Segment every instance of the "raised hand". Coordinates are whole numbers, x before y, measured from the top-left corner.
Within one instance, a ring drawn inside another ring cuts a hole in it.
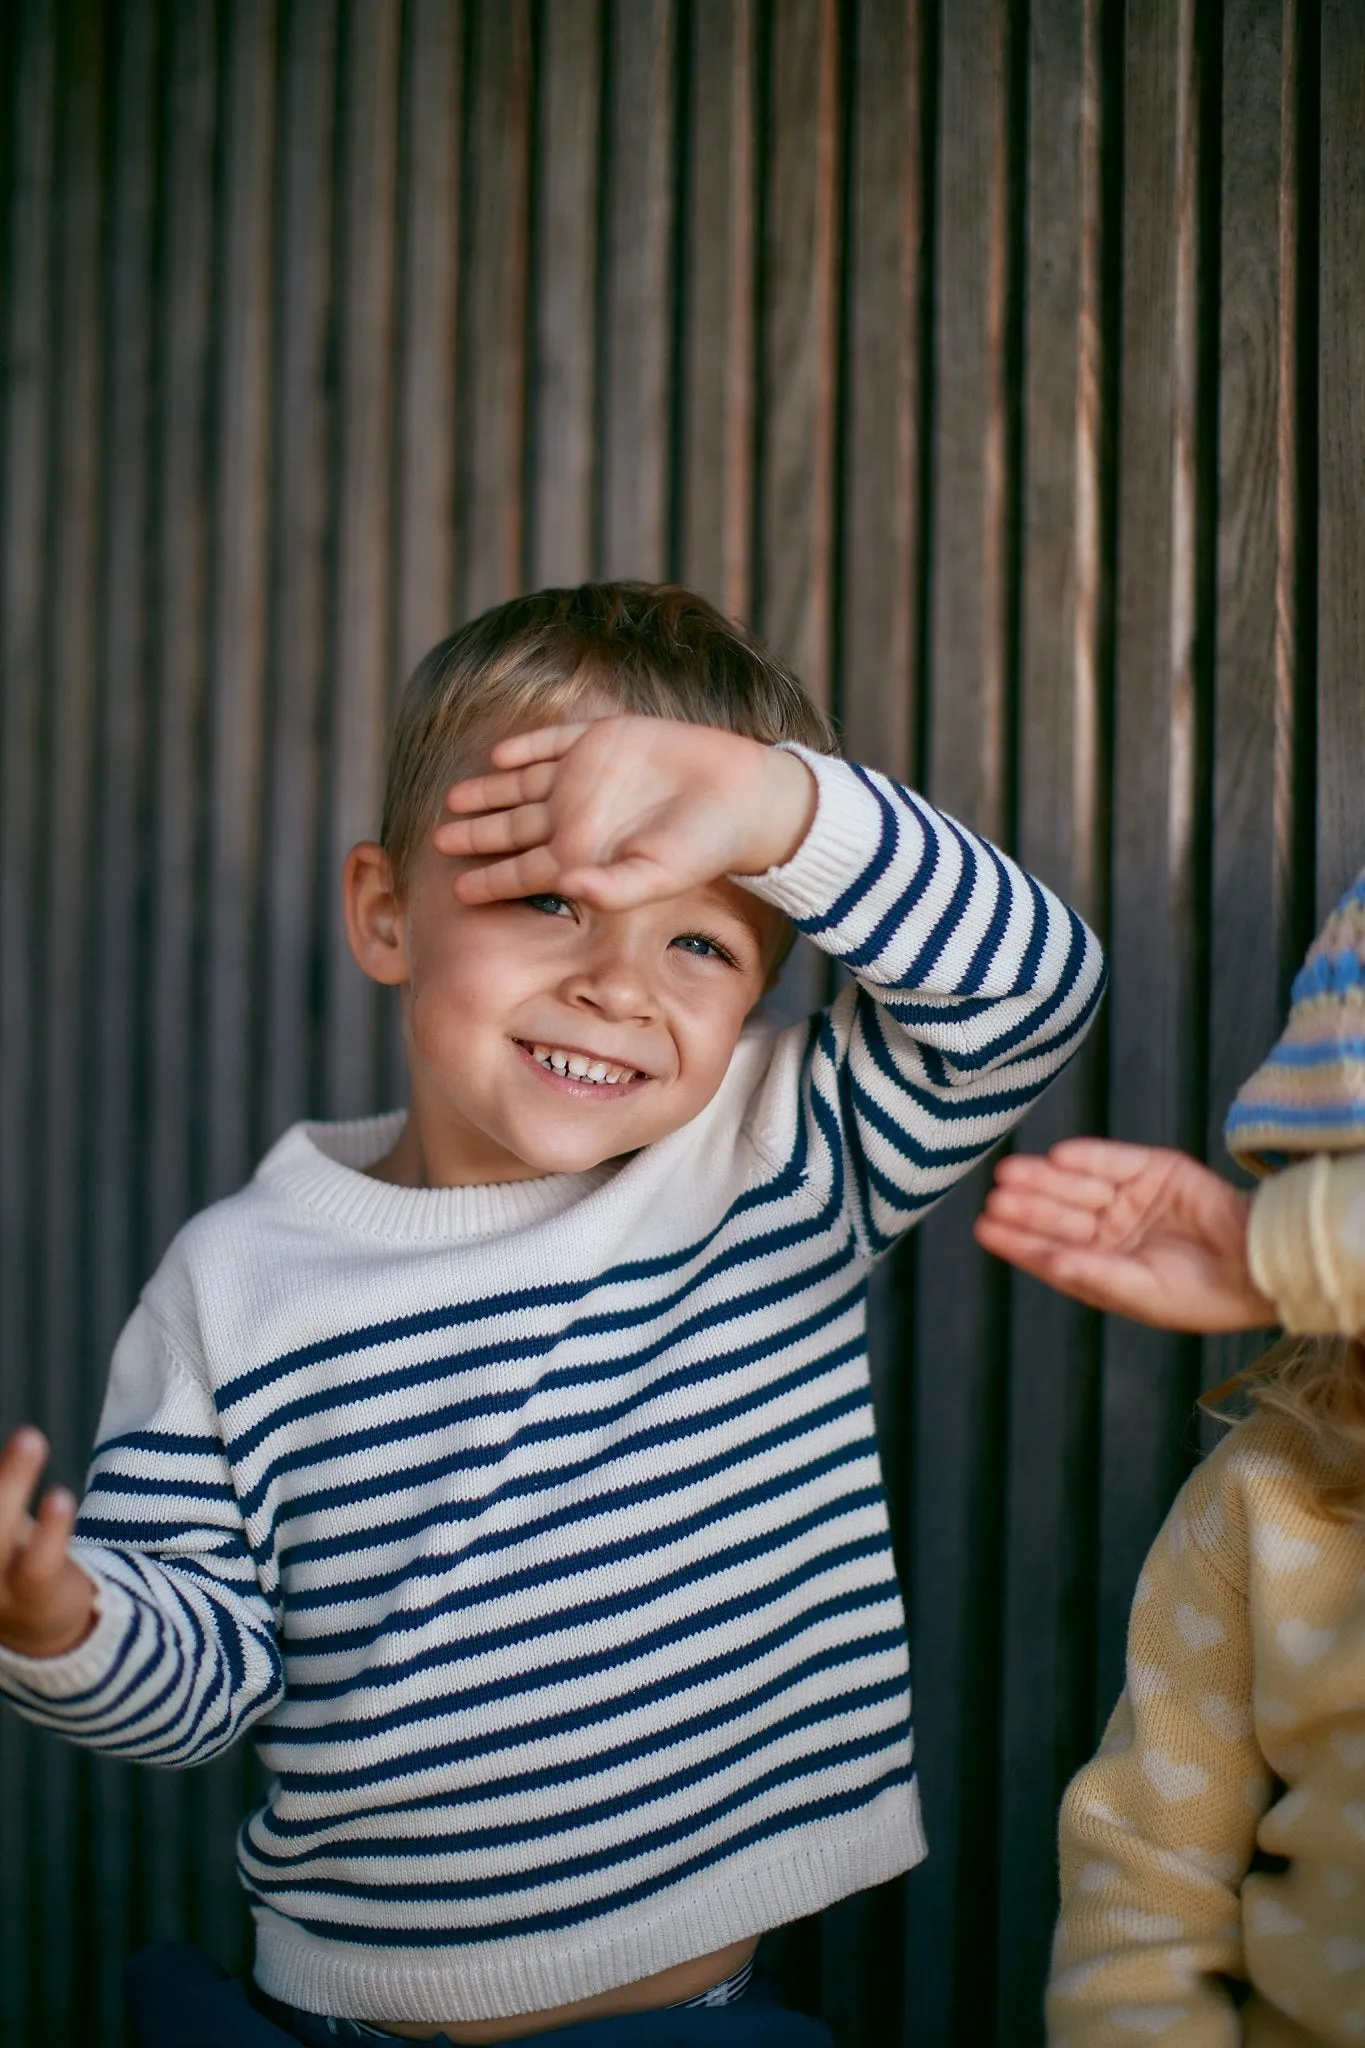
[[[71,1559],[67,1547],[75,1523],[76,1501],[65,1488],[52,1488],[43,1498],[34,1517],[27,1510],[48,1455],[48,1444],[37,1429],[21,1428],[0,1453],[0,1646],[33,1657],[51,1657],[75,1647],[87,1635],[94,1619],[94,1587],[90,1577]]]
[[[1272,1326],[1278,1321],[1274,1307],[1255,1286],[1246,1257],[1250,1199],[1193,1159],[1177,1151],[1089,1138],[1062,1141],[1045,1156],[1012,1155],[997,1162],[994,1185],[973,1230],[983,1248],[1084,1303],[1159,1327],[1209,1333]]]
[[[613,912],[669,897],[727,874],[758,874],[791,858],[808,830],[816,807],[816,781],[798,757],[726,731],[655,717],[619,716],[549,728],[501,740],[492,750],[493,771],[455,784],[446,799],[456,818],[436,829],[436,849],[476,862],[455,877],[456,895],[470,904],[553,891]]]

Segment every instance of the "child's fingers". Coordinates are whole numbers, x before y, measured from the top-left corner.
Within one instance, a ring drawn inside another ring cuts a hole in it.
[[[1006,1156],[997,1162],[995,1170],[995,1187],[1045,1196],[1057,1202],[1093,1212],[1107,1208],[1114,1201],[1115,1187],[1112,1181],[1061,1169],[1052,1162],[1052,1156],[1016,1154]]]
[[[9,1574],[11,1589],[22,1598],[32,1598],[42,1593],[63,1564],[76,1519],[77,1504],[73,1495],[65,1488],[54,1488],[47,1493],[40,1504],[28,1540],[13,1559]]]
[[[1061,1169],[1088,1175],[1115,1185],[1123,1184],[1163,1161],[1172,1161],[1182,1156],[1167,1149],[1092,1137],[1077,1137],[1062,1140],[1050,1148],[1047,1158]]]
[[[499,769],[512,769],[536,762],[555,762],[563,757],[594,721],[581,720],[576,722],[540,728],[527,733],[512,735],[497,742],[491,750],[491,758]]]
[[[15,1432],[0,1455],[0,1568],[18,1539],[18,1531],[27,1524],[27,1506],[48,1456],[48,1445],[41,1432],[29,1425]]]
[[[465,778],[451,786],[446,795],[446,807],[459,815],[503,810],[523,804],[545,801],[553,789],[556,771],[554,763],[546,762],[503,772],[487,773]]]
[[[997,1223],[1028,1233],[1040,1240],[1063,1245],[1086,1246],[1094,1242],[1097,1218],[1091,1208],[1073,1205],[1069,1200],[1056,1201],[1043,1192],[997,1186],[987,1194],[984,1213]]]
[[[546,846],[540,845],[511,857],[464,870],[453,877],[452,888],[459,901],[472,906],[550,892],[568,894],[561,878],[559,863]]]
[[[680,882],[654,859],[645,855],[629,855],[612,862],[610,866],[584,866],[562,870],[556,885],[565,895],[597,909],[615,911],[634,908],[679,893]]]
[[[438,851],[449,856],[481,856],[519,853],[548,841],[553,830],[549,807],[542,803],[522,805],[513,810],[488,812],[477,816],[458,819],[438,828],[434,836],[434,843]]]
[[[1127,1263],[1105,1254],[1071,1248],[1060,1249],[1055,1242],[999,1222],[985,1214],[977,1217],[972,1230],[977,1241],[986,1251],[1088,1306],[1148,1318],[1147,1288]]]

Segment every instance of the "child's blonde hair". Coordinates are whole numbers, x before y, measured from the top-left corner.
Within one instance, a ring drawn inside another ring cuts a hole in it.
[[[1336,1519],[1365,1524],[1365,1342],[1356,1336],[1286,1336],[1233,1380],[1206,1397],[1203,1406],[1220,1421],[1231,1420],[1213,1405],[1230,1392],[1244,1392],[1257,1406],[1285,1417],[1311,1437],[1319,1461],[1312,1488],[1323,1511]]]
[[[620,582],[539,591],[488,610],[427,652],[407,684],[394,714],[381,833],[400,895],[406,891],[419,848],[441,819],[445,794],[499,736],[569,719],[586,696],[598,693],[623,711],[715,726],[770,744],[787,739],[824,754],[838,751],[833,726],[790,671],[751,636],[698,595],[679,586]]]

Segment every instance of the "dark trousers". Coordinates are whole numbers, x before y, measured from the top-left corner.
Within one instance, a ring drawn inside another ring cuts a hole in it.
[[[332,2048],[336,2040],[324,2018],[281,2006],[231,1978],[201,1950],[184,1943],[163,1943],[143,1950],[129,1963],[125,1983],[128,2007],[140,2048],[283,2048],[303,2042],[307,2048]],[[757,1979],[745,1997],[733,2006],[717,2008],[676,2008],[586,2022],[524,2037],[514,2048],[833,2048],[832,2037],[824,2024],[781,2007],[768,1985]]]

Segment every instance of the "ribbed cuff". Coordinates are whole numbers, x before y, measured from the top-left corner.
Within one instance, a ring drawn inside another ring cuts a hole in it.
[[[884,828],[884,813],[873,792],[847,762],[784,742],[784,749],[798,756],[814,775],[818,789],[816,814],[800,846],[789,862],[754,876],[736,875],[730,878],[774,906],[796,922],[824,916],[876,853]],[[913,826],[913,813],[898,814],[897,825]]]
[[[1328,1226],[1324,1213],[1330,1162],[1324,1155],[1315,1155],[1263,1181],[1253,1196],[1248,1231],[1248,1259],[1256,1286],[1273,1302],[1284,1329],[1293,1334],[1325,1334],[1341,1329],[1339,1305],[1333,1299],[1320,1251]]]

